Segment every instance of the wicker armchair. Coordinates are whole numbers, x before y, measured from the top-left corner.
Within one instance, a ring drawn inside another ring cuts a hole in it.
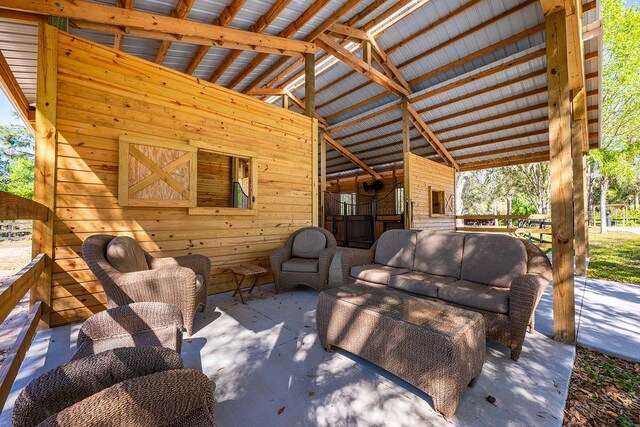
[[[328,281],[330,265],[336,252],[337,244],[333,235],[325,229],[317,227],[307,227],[295,231],[287,240],[284,247],[273,250],[270,255],[270,259],[276,290],[285,285],[303,284],[314,288],[319,291],[323,291]]]
[[[190,369],[184,369],[179,354],[172,350],[159,347],[142,347],[138,348],[119,348],[69,362],[42,375],[29,383],[16,400],[13,411],[13,427],[48,426],[81,426],[85,427],[125,425],[148,426],[214,426],[214,408],[213,385],[203,373]]]
[[[97,276],[103,287],[107,298],[107,307],[111,308],[137,302],[165,302],[179,307],[182,313],[187,334],[191,336],[194,316],[197,309],[204,310],[207,300],[207,288],[210,279],[211,263],[207,257],[199,255],[188,255],[170,258],[155,258],[144,252],[149,270],[129,272],[124,273],[113,267],[106,258],[107,246],[116,236],[102,235],[95,235],[87,238],[82,245],[82,254],[85,261],[93,273]]]

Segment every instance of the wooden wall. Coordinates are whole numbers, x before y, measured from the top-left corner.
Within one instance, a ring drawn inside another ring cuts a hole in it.
[[[408,191],[405,190],[405,197],[409,197],[413,203],[412,228],[419,229],[433,228],[444,230],[455,231],[455,169],[451,167],[435,162],[413,154],[407,154],[405,157],[406,167],[409,172],[409,180]],[[431,214],[431,198],[430,189],[444,191],[444,196],[446,209],[444,215]]]
[[[269,251],[280,246],[291,232],[301,227],[311,225],[313,220],[313,161],[313,144],[317,144],[316,122],[306,117],[85,40],[60,32],[57,44],[57,74],[54,69],[45,79],[57,79],[56,142],[57,163],[55,191],[54,252],[51,325],[56,325],[80,320],[104,308],[105,298],[101,286],[80,257],[81,243],[88,236],[98,233],[133,236],[154,256],[170,256],[194,253],[210,256],[213,266],[210,293],[232,290],[232,278],[227,267],[245,262],[259,263],[267,267]],[[253,151],[258,154],[258,213],[252,216],[189,216],[186,208],[121,208],[118,203],[118,139],[121,134],[161,138],[183,143],[193,140],[202,140]]]

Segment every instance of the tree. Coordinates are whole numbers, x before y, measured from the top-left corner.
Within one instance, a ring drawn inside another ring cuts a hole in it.
[[[23,197],[32,198],[33,194],[34,160],[34,140],[31,134],[25,127],[17,125],[0,125],[0,190],[9,192]]]
[[[611,183],[627,184],[633,181],[635,177],[634,162],[638,155],[638,133],[640,129],[640,54],[640,11],[637,6],[625,7],[625,0],[602,0],[603,67],[602,84],[603,93],[601,111],[602,125],[601,148],[592,152],[590,156],[590,163],[599,183],[600,197],[601,233],[607,233],[606,217],[607,193]]]

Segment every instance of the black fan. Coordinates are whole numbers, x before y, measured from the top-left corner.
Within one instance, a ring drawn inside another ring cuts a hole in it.
[[[379,191],[383,189],[384,185],[383,181],[379,180],[374,180],[372,184],[370,184],[366,182],[363,183],[363,187],[364,191],[368,191],[372,189],[374,191]]]

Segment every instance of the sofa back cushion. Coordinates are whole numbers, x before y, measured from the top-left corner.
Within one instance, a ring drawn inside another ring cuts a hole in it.
[[[404,268],[412,268],[414,260],[417,232],[413,230],[391,230],[383,233],[378,240],[375,251],[374,263],[393,267]]]
[[[144,251],[137,241],[127,236],[120,236],[111,240],[107,247],[106,258],[110,265],[120,272],[124,273],[149,270],[149,268]]]
[[[321,251],[326,248],[327,240],[324,234],[318,230],[312,229],[304,229],[295,236],[292,247],[292,251],[291,253],[293,258],[318,259]]]
[[[462,263],[464,242],[465,235],[461,233],[437,231],[435,230],[422,230],[417,237],[416,250],[413,270],[433,275],[460,278],[461,267]]]
[[[527,253],[523,242],[513,236],[493,234],[467,234],[465,239],[461,275],[461,279],[483,284],[501,287],[510,287],[512,279],[527,272]]]

